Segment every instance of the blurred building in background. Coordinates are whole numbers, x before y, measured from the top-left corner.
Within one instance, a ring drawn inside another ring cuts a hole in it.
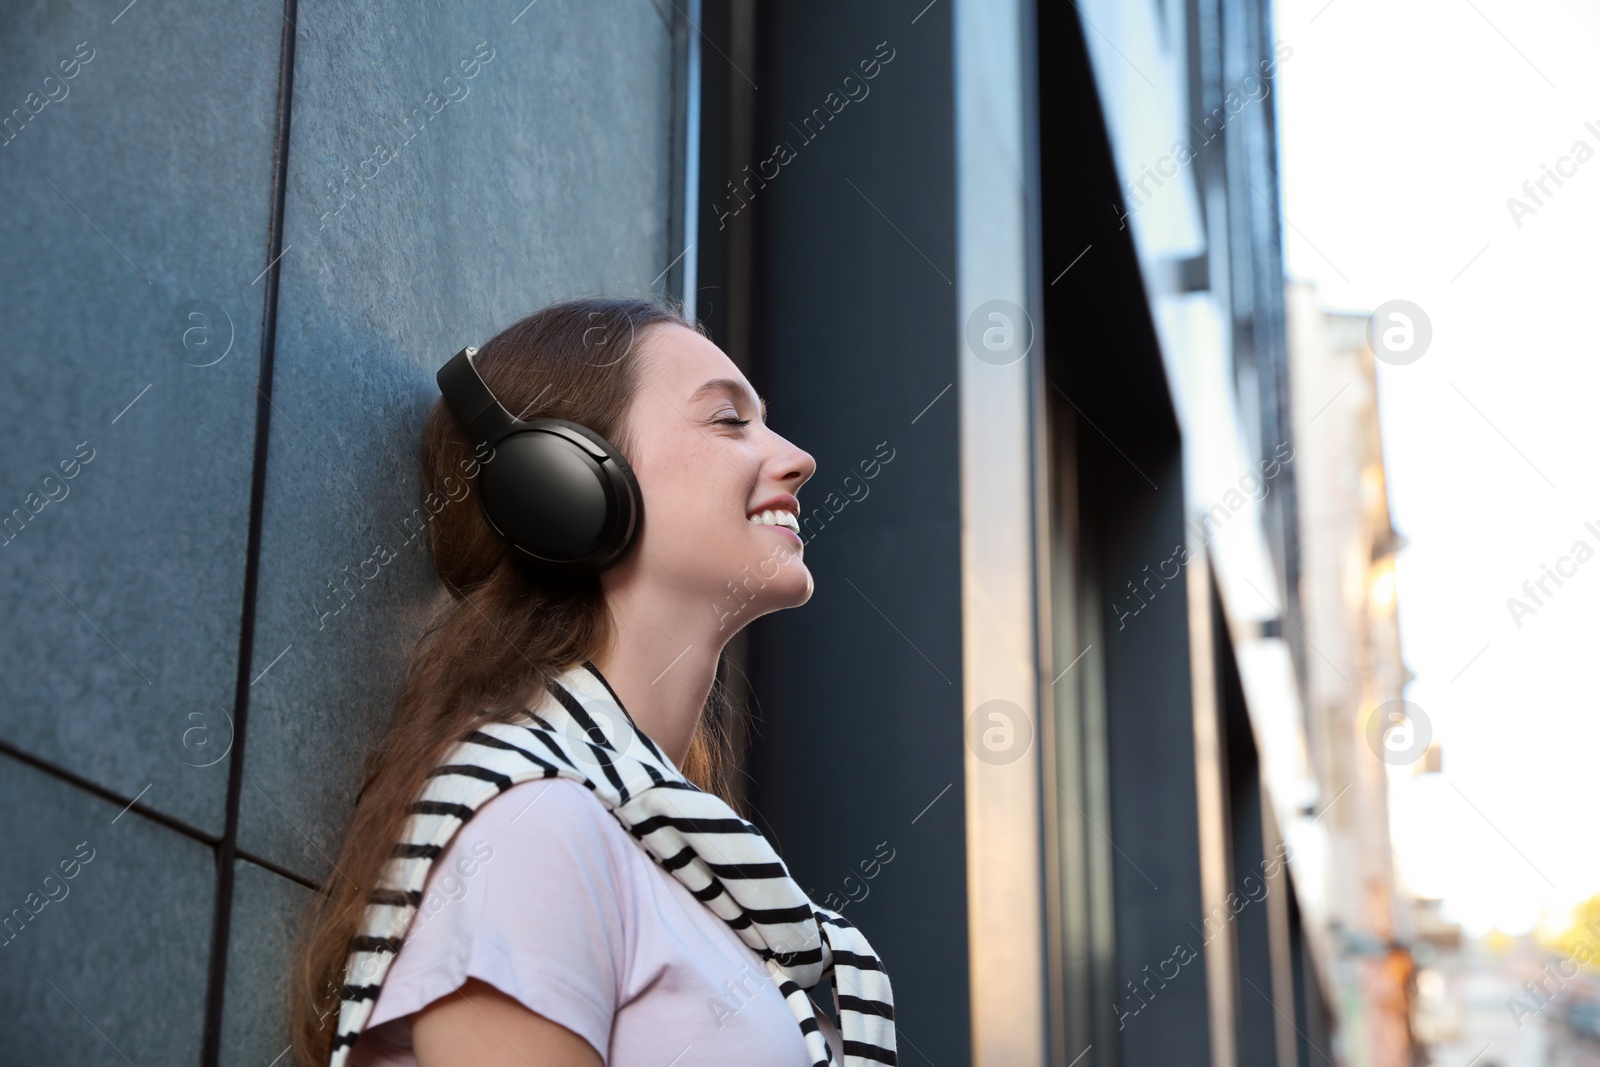
[[[1331,798],[1316,819],[1327,840],[1323,929],[1345,1038],[1340,1047],[1351,1063],[1401,1065],[1411,1063],[1412,901],[1397,889],[1389,829],[1390,775],[1438,770],[1439,748],[1401,696],[1409,676],[1401,659],[1396,606],[1395,556],[1404,543],[1391,524],[1379,426],[1375,357],[1366,337],[1369,316],[1323,312],[1310,285],[1287,285],[1294,418],[1299,466],[1302,621],[1308,655],[1304,661],[1307,741],[1320,792]]]
[[[367,744],[388,719],[406,656],[441,594],[417,530],[416,442],[445,359],[554,299],[598,291],[678,296],[770,400],[772,425],[819,459],[801,496],[813,601],[754,623],[730,645],[726,681],[750,713],[736,719],[739,797],[807,889],[867,930],[894,977],[901,1063],[1126,1067],[1407,1064],[1412,931],[1389,868],[1385,805],[1390,729],[1369,744],[1368,723],[1403,685],[1371,371],[1349,320],[1315,314],[1283,277],[1273,78],[1295,56],[1260,0],[1034,5],[1007,0],[633,3],[582,7],[481,1],[394,11],[291,2],[246,13],[70,4],[0,11],[0,106],[19,105],[0,151],[0,300],[15,354],[0,370],[8,462],[0,468],[0,507],[19,507],[0,552],[8,699],[0,709],[0,799],[21,829],[0,868],[0,907],[23,907],[0,957],[0,993],[14,1014],[0,1062],[270,1064],[283,1053],[282,999],[294,916],[326,878]],[[76,857],[70,896],[44,904],[39,879]],[[69,496],[39,476],[76,456]]]

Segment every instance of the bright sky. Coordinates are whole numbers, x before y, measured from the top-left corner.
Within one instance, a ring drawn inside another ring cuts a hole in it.
[[[1595,471],[1600,334],[1600,63],[1600,9],[1591,3],[1500,0],[1277,0],[1277,33],[1295,52],[1280,67],[1278,93],[1289,272],[1316,283],[1324,307],[1365,312],[1390,299],[1412,300],[1432,319],[1432,345],[1416,363],[1379,366],[1380,402],[1394,524],[1411,542],[1398,561],[1402,653],[1417,678],[1405,695],[1427,714],[1443,750],[1444,775],[1396,778],[1394,830],[1402,874],[1417,893],[1444,896],[1446,912],[1471,931],[1528,929],[1545,909],[1559,909],[1600,890],[1597,783],[1600,778],[1600,492]],[[1506,603],[1581,540],[1597,552],[1517,626]],[[1573,174],[1535,206],[1522,191],[1582,140],[1594,156],[1561,164]],[[1506,203],[1514,195],[1537,209],[1516,224]]]

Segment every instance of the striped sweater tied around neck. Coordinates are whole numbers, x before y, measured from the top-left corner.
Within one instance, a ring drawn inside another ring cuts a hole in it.
[[[518,723],[485,723],[460,740],[430,774],[381,881],[369,899],[361,932],[351,941],[329,1067],[345,1067],[351,1048],[370,1018],[387,973],[419,907],[433,861],[445,851],[454,835],[483,805],[521,781],[562,776],[586,785],[637,843],[757,953],[796,1018],[814,1067],[834,1064],[834,1054],[820,1030],[808,991],[832,976],[845,1067],[897,1063],[892,991],[884,966],[862,933],[836,912],[815,904],[799,887],[762,833],[720,798],[693,785],[636,726],[594,664],[586,661],[558,676]]]

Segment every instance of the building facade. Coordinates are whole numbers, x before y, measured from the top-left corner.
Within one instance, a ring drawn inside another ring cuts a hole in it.
[[[1294,53],[1256,0],[1057,5],[961,0],[868,5],[636,0],[593,7],[479,2],[393,11],[293,1],[252,12],[30,4],[1,13],[1,297],[17,354],[0,372],[8,438],[0,576],[10,698],[0,709],[0,795],[23,831],[0,871],[0,906],[23,908],[0,956],[0,989],[20,1020],[1,1062],[268,1064],[286,1048],[281,1009],[293,920],[326,878],[366,746],[391,709],[406,656],[441,593],[426,559],[414,450],[440,363],[534,308],[587,292],[677,297],[772,401],[772,424],[820,463],[801,496],[814,599],[744,629],[727,650],[739,796],[806,888],[867,930],[894,978],[901,1063],[1103,1065],[1365,1063],[1341,1031],[1335,920],[1345,909],[1337,776],[1328,772],[1304,579],[1301,455],[1283,283],[1272,79]],[[77,864],[68,895],[44,902],[35,883],[63,863]]]

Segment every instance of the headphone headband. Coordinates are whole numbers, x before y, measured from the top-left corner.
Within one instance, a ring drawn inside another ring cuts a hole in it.
[[[470,359],[479,351],[474,347],[465,347],[437,372],[436,380],[450,408],[467,429],[475,444],[480,443],[494,444],[516,429],[518,421],[496,400]]]

